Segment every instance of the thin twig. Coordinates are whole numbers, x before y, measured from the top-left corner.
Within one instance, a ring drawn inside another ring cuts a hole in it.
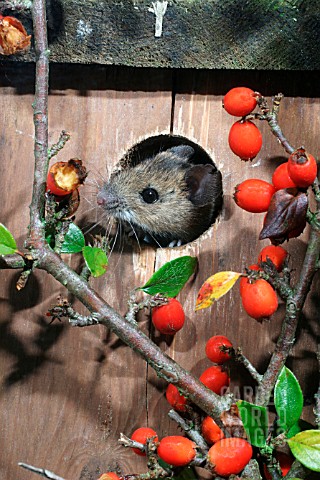
[[[193,428],[192,424],[185,419],[180,416],[175,410],[171,409],[168,414],[169,418],[176,422],[183,430],[189,438],[193,440],[199,448],[204,455],[206,455],[208,451],[208,446],[201,434],[196,430]]]
[[[232,349],[231,352],[232,353],[235,360],[240,363],[244,365],[247,370],[251,375],[253,379],[257,381],[258,384],[260,384],[262,380],[263,376],[256,369],[249,360],[248,358],[243,355],[241,348],[239,348],[236,350]]]
[[[289,142],[283,133],[278,123],[277,119],[279,110],[280,102],[283,98],[283,94],[279,93],[274,97],[273,102],[273,106],[271,112],[268,106],[266,99],[261,95],[257,97],[258,104],[263,114],[262,119],[267,121],[270,127],[271,131],[277,138],[282,145],[286,152],[289,154],[293,153],[295,149],[291,146]]]
[[[317,392],[315,395],[315,405],[314,410],[315,418],[315,422],[318,428],[320,428],[320,344],[318,344],[317,349],[318,370],[319,372],[319,384]]]
[[[60,135],[58,142],[51,147],[48,152],[48,156],[49,160],[58,154],[60,150],[62,150],[65,145],[70,138],[70,134],[67,132],[63,130]]]
[[[64,480],[63,478],[46,469],[39,468],[20,462],[17,464],[21,467],[26,469],[27,470],[37,474],[45,478],[52,480]]]

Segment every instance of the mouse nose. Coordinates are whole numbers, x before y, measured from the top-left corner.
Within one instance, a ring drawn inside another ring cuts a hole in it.
[[[120,206],[119,198],[111,192],[102,190],[98,193],[97,198],[97,204],[101,206],[111,210],[116,208]]]

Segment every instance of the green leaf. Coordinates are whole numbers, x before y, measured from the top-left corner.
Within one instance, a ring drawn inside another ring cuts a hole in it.
[[[313,471],[320,472],[320,430],[308,430],[299,433],[287,441],[293,454],[298,461],[306,467]]]
[[[283,367],[280,373],[275,386],[274,395],[275,407],[279,418],[278,422],[280,427],[284,428],[284,430],[289,430],[299,419],[301,415],[303,407],[303,395],[298,381],[294,375],[287,367]]]
[[[262,447],[266,445],[266,440],[268,433],[268,412],[266,407],[258,406],[245,401],[239,400],[237,404],[242,421],[250,442],[253,446],[258,447]]]
[[[154,273],[144,286],[140,287],[141,290],[150,295],[154,295],[159,293],[171,298],[177,295],[194,272],[197,264],[197,258],[189,256],[184,256],[166,263]]]
[[[293,425],[289,430],[286,436],[288,437],[286,438],[290,438],[299,433],[303,431],[312,429],[313,427],[313,425],[301,419],[299,419],[298,422]]]
[[[77,253],[81,252],[85,245],[85,241],[84,236],[82,232],[79,227],[78,227],[73,223],[71,223],[67,232],[64,238],[64,241],[61,248],[61,253]]]
[[[14,238],[10,231],[2,224],[0,222],[0,255],[4,255],[13,254],[17,251],[17,246]]]
[[[90,271],[93,277],[98,277],[103,275],[106,271],[108,264],[108,259],[106,253],[102,249],[97,247],[85,246],[82,251],[86,264]]]

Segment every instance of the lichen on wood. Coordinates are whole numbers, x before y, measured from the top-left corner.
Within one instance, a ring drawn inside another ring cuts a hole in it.
[[[168,2],[152,2],[148,0],[127,0],[107,2],[102,0],[51,0],[48,5],[49,46],[51,54],[50,62],[71,63],[90,63],[144,67],[194,68],[223,69],[316,70],[320,63],[320,13],[317,0],[253,0],[249,1],[229,0],[222,2],[218,0],[172,0]],[[168,7],[162,9],[161,28],[155,29],[160,19],[154,12],[155,6],[162,3]],[[35,58],[32,49],[29,54],[18,58],[30,61]],[[32,29],[31,24],[23,16],[29,33]]]

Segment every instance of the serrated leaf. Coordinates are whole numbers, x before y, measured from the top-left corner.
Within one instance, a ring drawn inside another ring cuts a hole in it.
[[[303,465],[313,471],[320,472],[320,430],[308,430],[299,433],[287,441],[293,454],[298,461]]]
[[[292,372],[287,367],[283,367],[275,384],[274,395],[275,406],[278,416],[278,422],[280,426],[286,430],[289,430],[299,419],[301,415],[303,407],[303,395],[298,381]]]
[[[68,253],[68,254],[81,252],[85,245],[85,239],[83,234],[79,227],[77,227],[74,223],[70,223],[69,229],[64,238],[64,241],[61,248],[61,253]]]
[[[266,407],[258,406],[245,401],[239,400],[237,404],[242,421],[249,440],[252,445],[256,447],[262,447],[266,445],[266,440],[268,433],[268,412]]]
[[[237,280],[241,275],[241,273],[229,271],[219,272],[213,275],[206,280],[201,287],[198,293],[196,304],[196,311],[201,309],[210,307],[214,302],[216,300],[220,298],[228,292],[233,286]]]
[[[259,236],[260,240],[268,238],[275,244],[280,244],[290,237],[290,233],[296,236],[293,232],[298,231],[299,235],[302,232],[306,223],[306,216],[308,204],[308,199],[306,193],[305,193],[293,188],[278,190],[272,197],[263,228]]]
[[[93,277],[98,277],[103,275],[106,271],[108,264],[108,259],[106,254],[101,248],[97,247],[85,246],[82,251],[86,264],[90,271]]]
[[[14,238],[10,231],[2,224],[0,222],[0,255],[4,255],[13,254],[18,251],[17,250],[17,246]]]
[[[153,274],[146,284],[138,288],[151,296],[159,293],[171,298],[177,295],[194,272],[197,264],[197,260],[195,257],[187,256],[183,256],[166,263]]]

